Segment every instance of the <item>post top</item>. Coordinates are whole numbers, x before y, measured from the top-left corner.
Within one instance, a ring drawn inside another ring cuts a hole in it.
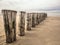
[[[24,11],[19,11],[22,13],[27,13]]]
[[[10,11],[18,13],[16,12],[18,11],[13,10],[4,9],[1,11]]]

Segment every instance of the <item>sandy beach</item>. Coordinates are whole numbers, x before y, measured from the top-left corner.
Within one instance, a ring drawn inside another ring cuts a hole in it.
[[[17,24],[17,40],[14,42],[10,44],[6,44],[5,41],[5,34],[4,29],[3,16],[0,16],[0,45],[60,45],[60,17],[56,16],[58,17],[50,16],[45,19],[47,20],[45,20],[38,25],[37,24],[35,28],[31,28],[33,29],[31,31],[27,31],[26,29],[25,33],[26,31],[25,36],[20,37],[22,36],[18,36],[19,32],[18,27],[18,21]],[[17,16],[17,21],[19,19]]]

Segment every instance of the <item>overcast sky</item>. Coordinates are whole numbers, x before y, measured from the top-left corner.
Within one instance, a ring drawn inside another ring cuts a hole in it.
[[[0,9],[8,9],[21,10],[60,10],[60,0],[0,0]]]

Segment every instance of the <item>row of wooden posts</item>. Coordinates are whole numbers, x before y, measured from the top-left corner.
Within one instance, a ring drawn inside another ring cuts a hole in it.
[[[16,41],[16,17],[17,11],[11,10],[2,10],[3,17],[4,21],[5,32],[6,36],[6,43],[11,43],[15,41]],[[30,31],[32,26],[33,27],[34,27],[44,20],[45,20],[46,16],[47,18],[47,13],[27,13],[27,30]],[[24,36],[25,34],[25,19],[26,17],[25,16],[26,12],[24,11],[20,11],[20,25],[19,26],[20,36]]]

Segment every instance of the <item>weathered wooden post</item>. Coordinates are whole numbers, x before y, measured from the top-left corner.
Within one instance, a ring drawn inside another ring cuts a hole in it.
[[[40,13],[38,13],[38,25],[40,22]]]
[[[35,25],[37,25],[37,13],[35,13],[34,17],[35,15]]]
[[[41,21],[41,15],[42,14],[38,13],[39,17],[39,24]]]
[[[45,13],[45,18],[47,18],[47,13]]]
[[[31,14],[29,13],[27,13],[27,30],[31,30]]]
[[[41,21],[45,20],[44,19],[44,15],[45,14],[41,13]]]
[[[42,14],[43,17],[43,21],[45,18],[44,13],[42,13],[43,15]]]
[[[32,27],[35,27],[35,17],[33,12],[32,15]]]
[[[37,26],[39,23],[39,17],[38,12],[36,18]]]
[[[46,19],[47,17],[47,12],[46,14]]]
[[[41,17],[41,23],[42,21],[42,13],[40,13]]]
[[[47,14],[45,12],[43,18],[44,16],[44,21],[45,19]]]
[[[20,26],[19,24],[20,29],[18,30],[20,30],[20,34],[18,35],[23,36],[25,35],[25,13],[27,12],[21,11],[20,14]]]
[[[39,13],[40,17],[39,15],[40,21],[41,23],[41,13]]]
[[[15,41],[16,41],[16,13],[18,12],[11,10],[2,10],[4,22],[5,31],[6,37],[6,43],[11,43]]]
[[[47,17],[47,12],[46,14],[46,19]]]
[[[43,17],[44,19],[42,20],[45,20],[45,13],[43,13]]]

